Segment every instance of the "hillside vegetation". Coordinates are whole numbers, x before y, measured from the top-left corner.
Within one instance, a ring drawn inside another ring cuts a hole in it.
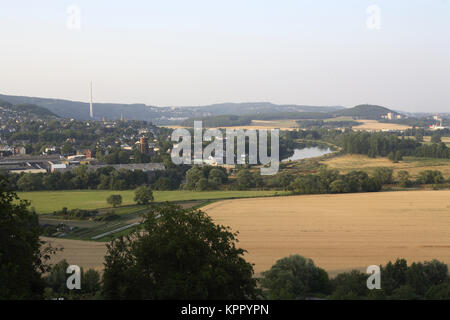
[[[338,116],[344,116],[357,117],[363,119],[373,120],[377,120],[381,118],[381,116],[385,115],[390,112],[396,115],[398,113],[384,107],[375,105],[371,105],[365,104],[367,105],[359,105],[352,108],[339,111],[335,113]]]

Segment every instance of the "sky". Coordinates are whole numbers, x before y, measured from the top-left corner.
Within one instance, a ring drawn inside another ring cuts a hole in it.
[[[416,112],[450,112],[450,0],[440,0],[230,0],[90,1],[43,0],[39,1],[0,0],[0,93],[4,94],[59,98],[81,101],[89,101],[89,82],[93,81],[94,102],[138,103],[157,106],[192,106],[216,103],[268,101],[279,104],[324,105],[340,105],[348,107],[366,103],[382,105],[397,110]]]

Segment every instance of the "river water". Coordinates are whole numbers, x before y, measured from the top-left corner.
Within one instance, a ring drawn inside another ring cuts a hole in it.
[[[306,148],[298,149],[294,149],[294,154],[290,157],[286,159],[282,160],[282,162],[292,161],[311,158],[317,157],[334,152],[329,148],[312,147],[308,147]]]

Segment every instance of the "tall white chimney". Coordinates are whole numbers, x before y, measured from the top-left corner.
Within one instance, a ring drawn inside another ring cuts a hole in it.
[[[94,118],[93,113],[93,106],[92,91],[92,80],[90,83],[90,117],[93,119]]]

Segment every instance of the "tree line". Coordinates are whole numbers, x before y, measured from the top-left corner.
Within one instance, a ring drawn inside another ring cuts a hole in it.
[[[343,140],[342,147],[344,152],[352,154],[363,154],[373,158],[378,156],[385,157],[394,154],[399,154],[395,157],[409,156],[450,159],[450,148],[444,143],[440,142],[440,138],[436,137],[432,144],[423,144],[419,141],[403,137],[400,138],[394,135],[386,133],[380,133],[352,132],[345,135]]]
[[[94,189],[103,190],[125,190],[134,189],[143,185],[151,186],[155,190],[177,190],[184,179],[185,173],[188,168],[185,166],[174,166],[164,171],[157,171],[149,174],[140,170],[117,169],[108,166],[100,168],[96,170],[90,170],[87,165],[82,165],[71,171],[48,173],[23,173],[19,174],[3,172],[2,176],[9,181],[12,189],[18,191],[34,191],[69,190]]]

